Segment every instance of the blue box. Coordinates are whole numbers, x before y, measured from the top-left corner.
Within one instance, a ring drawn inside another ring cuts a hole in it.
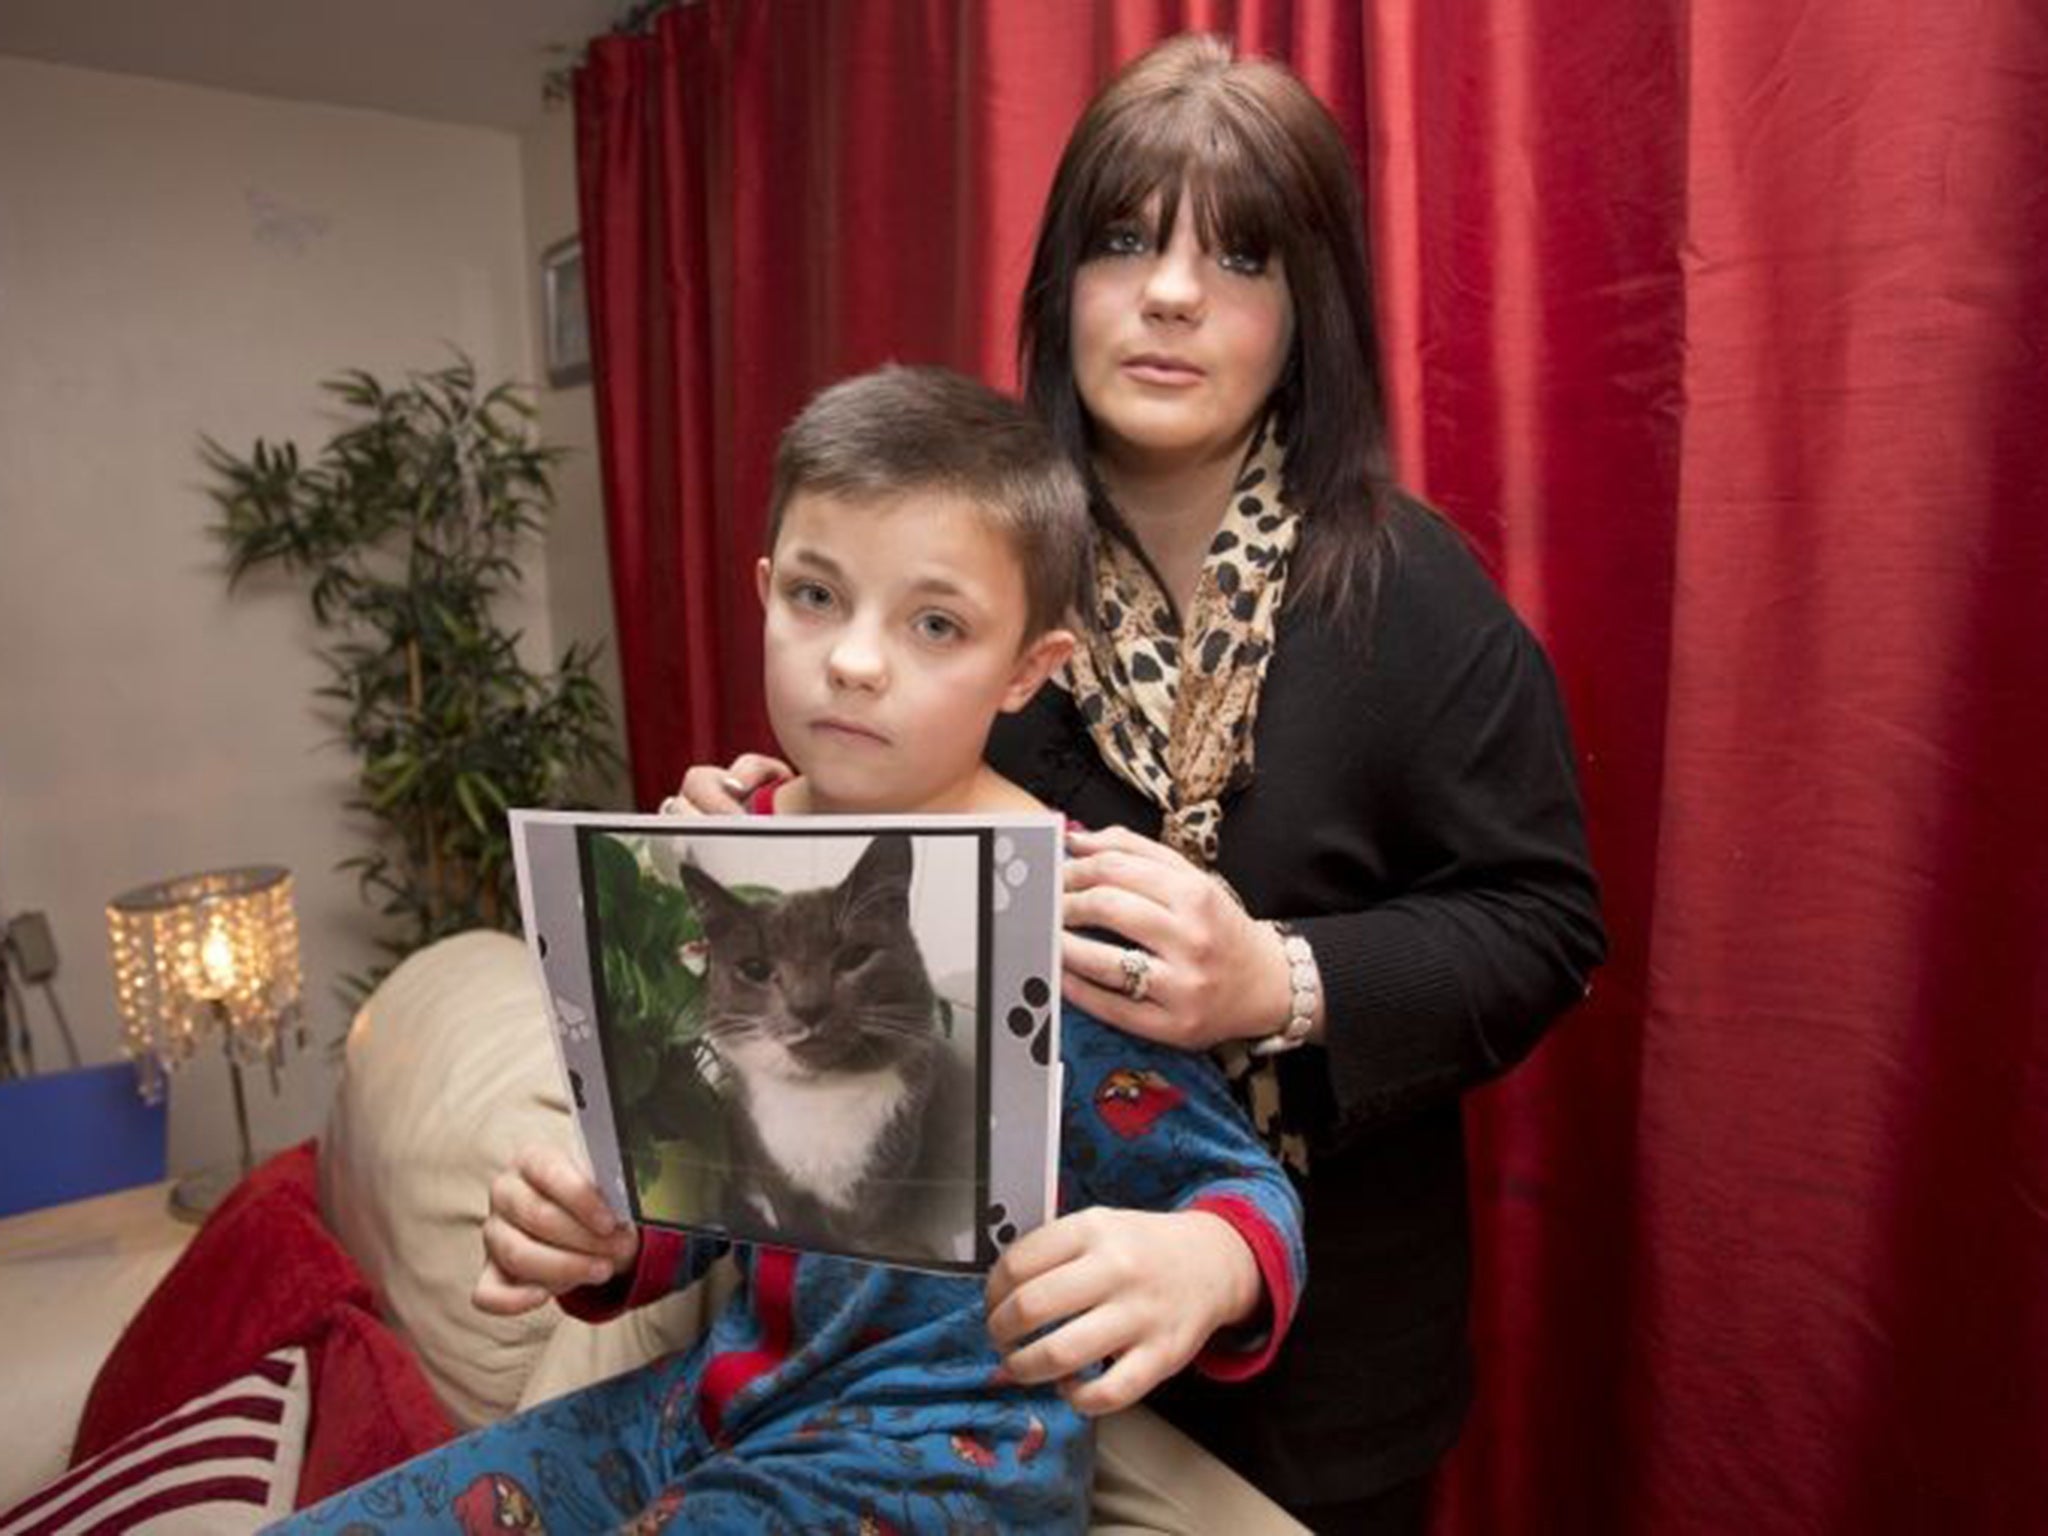
[[[167,1102],[148,1104],[139,1096],[137,1072],[131,1063],[117,1063],[0,1082],[0,1217],[164,1179],[166,1163]]]

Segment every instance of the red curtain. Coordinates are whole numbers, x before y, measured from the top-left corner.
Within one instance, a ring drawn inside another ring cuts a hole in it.
[[[1011,315],[1053,158],[1084,100],[1113,66],[1173,30],[1210,28],[1293,64],[1340,117],[1366,173],[1401,472],[1469,531],[1556,659],[1573,711],[1615,951],[1591,1002],[1508,1082],[1473,1097],[1481,1399],[1438,1500],[1443,1532],[2015,1532],[2048,1529],[2048,370],[2048,20],[2025,0],[1811,0],[1795,8],[1583,0],[1122,4],[706,0],[665,15],[651,37],[600,41],[578,83],[578,132],[613,561],[636,793],[651,805],[688,764],[767,744],[751,578],[774,432],[817,386],[886,358],[947,362],[1011,384]]]

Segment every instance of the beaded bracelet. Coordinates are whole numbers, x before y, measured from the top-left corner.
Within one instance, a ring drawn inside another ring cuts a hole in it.
[[[1253,1042],[1249,1048],[1252,1055],[1267,1056],[1295,1049],[1306,1042],[1313,1028],[1315,1003],[1321,988],[1319,972],[1313,952],[1306,939],[1285,923],[1275,922],[1269,925],[1280,935],[1290,971],[1289,1016],[1278,1030]]]

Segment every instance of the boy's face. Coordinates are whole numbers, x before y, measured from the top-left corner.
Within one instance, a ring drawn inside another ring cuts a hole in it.
[[[807,781],[817,810],[876,813],[970,809],[988,733],[996,714],[1021,708],[1072,647],[1071,635],[1057,630],[1024,645],[1026,596],[1022,571],[1010,545],[973,506],[950,492],[927,489],[869,502],[801,492],[788,502],[773,555],[760,561],[756,577],[766,613],[764,644],[767,704],[778,744]]]

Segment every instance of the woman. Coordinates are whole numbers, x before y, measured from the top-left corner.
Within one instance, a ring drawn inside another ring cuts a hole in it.
[[[1335,122],[1290,72],[1193,35],[1154,48],[1108,84],[1078,123],[1055,177],[1021,310],[1020,349],[1028,396],[1088,473],[1100,532],[1089,635],[1061,682],[999,728],[990,755],[998,769],[1091,830],[1071,838],[1064,957],[1067,996],[1102,1019],[1147,1038],[1222,1052],[1256,1121],[1298,1174],[1307,1208],[1310,1283],[1292,1335],[1266,1376],[1230,1386],[1175,1376],[1150,1402],[1317,1530],[1420,1530],[1431,1469],[1454,1440],[1469,1402],[1469,1239],[1459,1093],[1513,1064],[1584,990],[1604,946],[1564,717],[1546,659],[1446,523],[1389,487],[1358,185]],[[1126,1387],[1170,1377],[1231,1314],[1214,1277],[1244,1263],[1181,1217],[1098,1212],[1052,1224],[1015,1246],[991,1282],[991,1326],[1024,1380],[1054,1379],[1117,1355]],[[747,757],[726,770],[692,769],[682,793],[698,809],[722,809],[778,765]]]

